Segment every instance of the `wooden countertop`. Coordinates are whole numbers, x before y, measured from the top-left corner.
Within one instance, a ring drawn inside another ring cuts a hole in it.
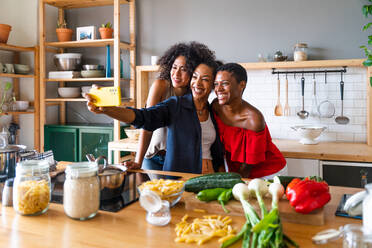
[[[115,213],[100,211],[95,218],[87,221],[78,221],[68,218],[64,213],[62,204],[51,204],[49,209],[45,214],[38,216],[20,216],[10,207],[1,207],[1,216],[0,241],[2,247],[24,247],[31,248],[36,247],[40,248],[45,247],[154,247],[193,247],[197,245],[193,244],[175,243],[174,240],[176,236],[174,230],[176,223],[180,222],[181,218],[186,214],[192,217],[199,217],[203,214],[185,210],[183,201],[171,209],[172,219],[170,224],[164,227],[158,227],[148,224],[145,219],[145,210],[141,208],[138,202],[136,202]],[[361,189],[338,187],[331,187],[332,201],[325,206],[326,224],[322,226],[313,226],[289,223],[283,223],[284,232],[287,234],[302,247],[317,247],[311,243],[311,237],[320,231],[330,228],[337,228],[342,225],[350,223],[361,224],[361,220],[339,217],[334,216],[337,205],[343,193],[355,193]],[[244,217],[232,216],[233,222],[233,226],[239,230],[245,221]],[[215,239],[200,247],[220,247]],[[327,247],[340,247],[341,244],[339,240],[338,242],[327,245]],[[168,174],[185,176],[185,179],[193,175],[190,174],[180,174],[168,172]],[[240,247],[239,243],[232,247]]]
[[[282,153],[284,157],[291,158],[308,159],[331,160],[345,161],[366,162],[372,162],[372,147],[364,143],[347,143],[325,142],[321,142],[315,145],[304,145],[300,144],[297,140],[293,140],[273,139],[274,143]]]

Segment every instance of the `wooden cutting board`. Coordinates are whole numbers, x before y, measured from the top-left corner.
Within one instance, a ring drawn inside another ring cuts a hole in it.
[[[226,215],[243,216],[244,212],[240,202],[234,200],[230,200],[226,207],[231,213],[226,214],[219,203],[216,201],[212,201],[207,203],[201,201],[196,198],[196,194],[188,192],[184,192],[183,196],[185,204],[185,208],[188,210],[200,209],[204,210],[208,213]],[[308,214],[297,213],[289,203],[288,199],[281,199],[279,203],[279,208],[280,216],[282,221],[287,222],[302,224],[317,225],[324,225],[324,212],[323,208],[314,211]],[[256,199],[253,199],[249,201],[259,215],[260,215],[260,208]],[[271,207],[271,199],[265,199],[265,204],[269,211]]]

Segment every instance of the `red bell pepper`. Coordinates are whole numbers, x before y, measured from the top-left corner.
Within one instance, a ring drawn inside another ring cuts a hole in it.
[[[325,181],[319,181],[318,179],[306,178],[303,180],[297,178],[293,179],[287,187],[286,192],[287,199],[290,201],[290,205],[294,207],[296,212],[305,214],[322,207],[329,202],[331,198],[328,185]]]

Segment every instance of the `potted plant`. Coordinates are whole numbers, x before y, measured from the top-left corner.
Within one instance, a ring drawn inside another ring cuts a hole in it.
[[[372,35],[369,35],[368,38],[368,45],[366,46],[360,46],[364,51],[367,58],[363,63],[364,66],[372,66],[372,50],[368,48],[368,46],[371,47],[372,45]],[[364,5],[362,9],[363,15],[367,18],[369,14],[370,15],[372,16],[372,4],[368,4],[370,5]],[[363,26],[363,31],[367,30],[368,29],[372,26],[372,22],[370,22]],[[370,84],[372,88],[372,77],[370,77]],[[367,0],[371,3],[372,3],[372,0]]]
[[[0,43],[5,43],[6,45],[9,35],[9,34],[11,30],[11,26],[6,24],[0,24]]]
[[[112,38],[113,31],[112,26],[113,25],[109,22],[105,24],[102,24],[100,28],[99,29],[100,35],[102,40],[103,39],[108,39]]]
[[[60,42],[71,41],[72,39],[73,30],[68,28],[67,29],[67,24],[65,20],[64,19],[62,23],[61,24],[58,20],[56,31],[57,35],[57,37]]]

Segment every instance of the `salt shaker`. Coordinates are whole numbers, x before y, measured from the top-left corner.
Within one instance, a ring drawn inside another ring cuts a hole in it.
[[[12,206],[13,204],[13,188],[14,178],[10,178],[5,181],[4,187],[2,195],[2,206]]]

